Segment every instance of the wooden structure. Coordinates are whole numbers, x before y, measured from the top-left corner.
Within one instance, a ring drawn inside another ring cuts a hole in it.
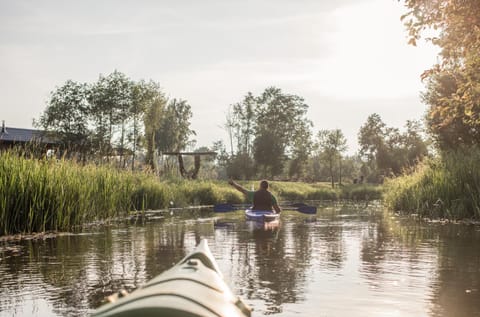
[[[25,147],[27,144],[31,144],[41,146],[46,149],[50,149],[54,148],[58,146],[58,142],[51,137],[47,135],[45,131],[30,129],[15,128],[11,127],[6,127],[4,121],[2,121],[2,125],[0,131],[0,150],[11,148],[17,146]]]
[[[216,152],[211,151],[209,152],[167,152],[161,153],[164,155],[177,156],[179,167],[180,173],[183,178],[192,179],[197,179],[198,173],[200,169],[201,163],[201,156],[216,156]],[[193,170],[189,171],[185,169],[183,158],[184,154],[186,156],[194,156],[194,166]]]

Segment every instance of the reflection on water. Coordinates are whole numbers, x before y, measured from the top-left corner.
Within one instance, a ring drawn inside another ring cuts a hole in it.
[[[291,212],[283,212],[280,224],[269,227],[257,226],[244,220],[241,212],[218,216],[210,213],[196,214],[194,219],[176,216],[142,224],[124,224],[43,240],[0,243],[0,316],[85,316],[101,304],[103,298],[121,289],[132,290],[170,267],[193,249],[201,238],[206,238],[228,284],[254,308],[254,315],[303,316],[480,316],[480,228],[475,226],[444,224],[428,224],[393,217],[376,208],[342,208],[326,206],[315,217]]]

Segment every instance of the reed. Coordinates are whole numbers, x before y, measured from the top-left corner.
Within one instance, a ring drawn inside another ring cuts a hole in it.
[[[351,185],[346,185],[341,188],[340,194],[340,198],[346,200],[358,201],[362,201],[381,200],[383,197],[383,186],[378,185],[366,184],[353,184]]]
[[[339,196],[339,191],[332,188],[325,184],[321,183],[310,184],[306,183],[292,182],[273,182],[272,187],[272,192],[276,193],[279,200],[290,201],[318,200],[337,200]]]
[[[412,174],[388,181],[386,185],[385,202],[386,206],[393,210],[408,213],[416,213],[424,217],[433,218],[462,219],[469,218],[480,219],[480,150],[476,147],[445,153],[440,157],[423,164]]]
[[[64,161],[37,160],[23,158],[12,152],[5,152],[0,155],[0,222],[2,226],[0,233],[5,234],[23,232],[36,232],[50,230],[66,230],[85,222],[114,217],[132,207],[131,196],[135,189],[134,177],[104,168],[92,166],[82,167],[70,162]]]
[[[136,173],[114,169],[109,167],[92,165],[82,166],[67,160],[29,159],[23,154],[14,151],[0,152],[0,235],[31,232],[58,231],[67,231],[83,224],[125,216],[131,211],[197,205],[211,205],[222,202],[241,203],[245,198],[225,181],[211,181],[203,180],[189,181],[181,179],[172,179],[161,181],[156,177],[147,173]],[[360,193],[362,186],[349,187],[349,195],[345,194],[345,190],[341,188],[332,189],[324,183],[312,184],[273,181],[271,189],[280,201],[329,200],[336,200],[345,197],[374,197]],[[242,183],[248,188],[258,188],[258,181]]]
[[[213,204],[220,201],[239,202],[243,201],[243,196],[225,183],[209,181],[196,181],[174,180],[161,182],[153,175],[123,171],[95,165],[82,166],[66,160],[29,159],[14,151],[0,152],[0,235],[16,233],[71,230],[76,226],[99,220],[106,220],[125,215],[134,210],[161,209],[174,206],[203,205]]]
[[[320,201],[325,200],[329,200],[334,201],[343,199],[348,200],[378,200],[382,199],[382,186],[367,184],[352,184],[331,188],[330,183],[308,183],[275,181],[271,183],[271,190],[277,197],[277,199],[284,201],[309,201],[316,200]],[[247,183],[247,188],[253,184],[258,187],[257,181]]]

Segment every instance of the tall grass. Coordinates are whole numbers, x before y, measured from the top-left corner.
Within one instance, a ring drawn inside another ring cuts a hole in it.
[[[337,200],[339,196],[339,192],[325,184],[320,183],[316,184],[299,183],[287,182],[273,182],[271,190],[277,195],[279,200],[292,201],[315,200]]]
[[[70,230],[76,226],[95,221],[109,219],[125,215],[132,210],[161,209],[169,207],[181,207],[193,205],[210,205],[221,202],[240,203],[244,201],[243,195],[230,186],[226,181],[190,181],[172,179],[160,182],[155,176],[144,173],[135,173],[94,165],[81,166],[66,160],[29,159],[14,151],[0,152],[0,235],[27,232],[41,232],[51,230]],[[377,190],[359,186],[332,189],[326,184],[311,184],[287,182],[272,182],[272,190],[280,201],[287,201],[355,199],[377,199],[372,193]],[[258,188],[258,181],[243,184],[248,188]]]
[[[190,183],[185,181],[171,182],[159,182],[154,176],[117,170],[106,167],[90,166],[80,166],[70,161],[40,160],[24,158],[13,152],[2,152],[0,158],[0,235],[25,232],[40,232],[50,230],[69,230],[84,223],[116,217],[133,210],[166,208],[172,205],[181,206],[196,204],[212,204],[218,201],[229,201],[238,202],[242,200],[241,195],[230,188],[209,182]]]
[[[382,186],[366,184],[360,184],[331,187],[330,183],[309,183],[291,182],[273,181],[271,184],[270,189],[276,196],[278,200],[287,201],[311,201],[315,200],[319,201],[326,200],[334,201],[343,199],[348,200],[378,200],[382,199]],[[252,187],[258,188],[258,181],[252,181],[254,182],[242,183],[248,188]]]
[[[480,219],[480,150],[477,146],[466,150],[460,150],[443,154],[442,156],[423,165],[413,174],[388,181],[386,185],[385,203],[390,209],[410,213],[417,213],[425,217],[457,219],[467,218]]]

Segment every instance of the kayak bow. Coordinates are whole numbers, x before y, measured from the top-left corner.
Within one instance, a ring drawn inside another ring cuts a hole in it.
[[[238,297],[233,294],[222,278],[222,275],[215,260],[208,247],[207,242],[204,238],[195,249],[172,268],[164,272],[150,281],[142,287],[112,303],[106,304],[95,311],[92,317],[160,316],[205,317],[250,317],[251,309]]]

